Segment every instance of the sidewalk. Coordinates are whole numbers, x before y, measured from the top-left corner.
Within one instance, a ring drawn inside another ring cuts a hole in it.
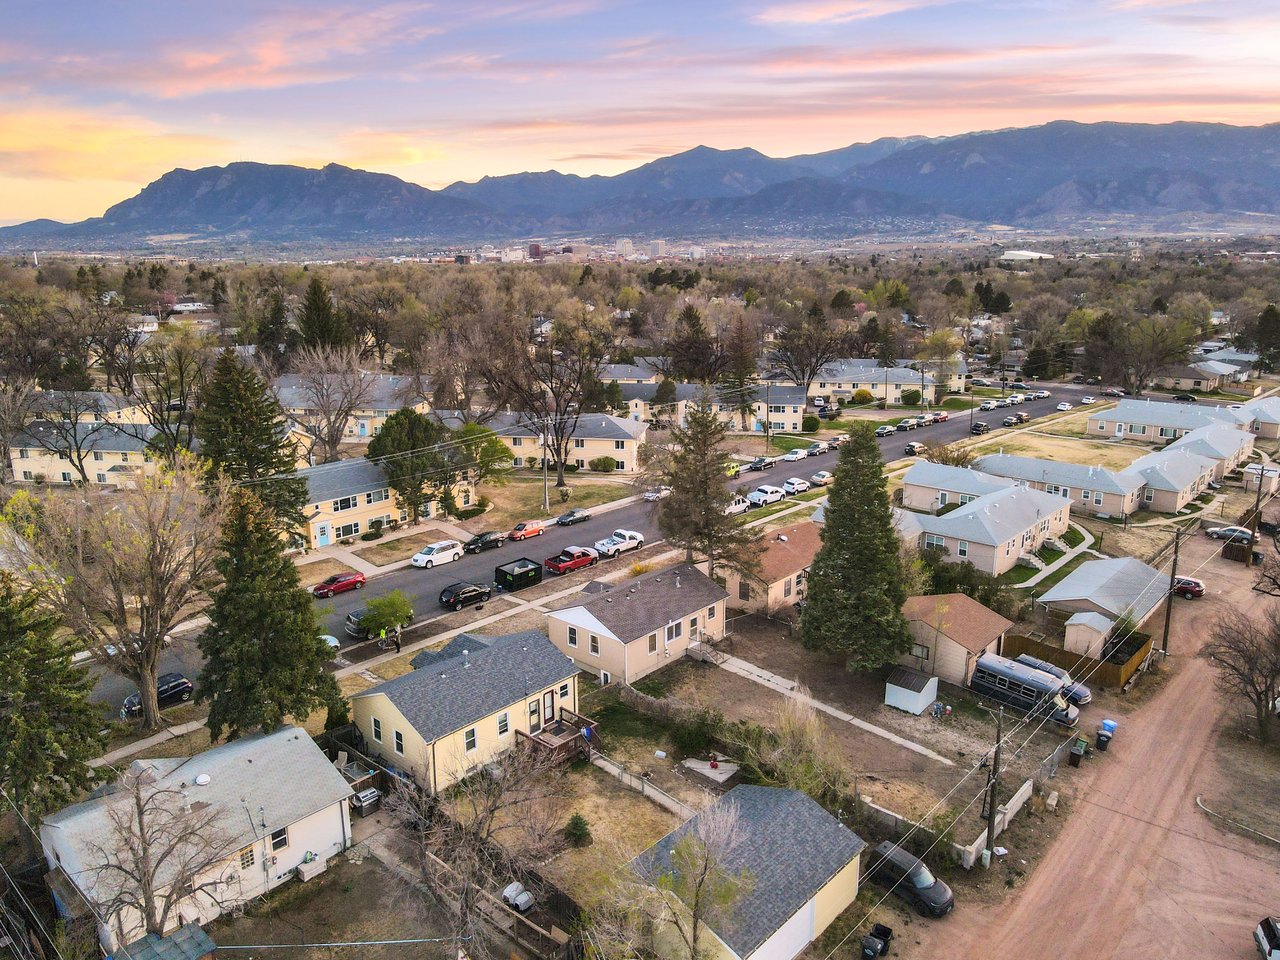
[[[164,729],[144,739],[131,743],[91,761],[90,765],[94,767],[112,766],[151,747],[196,731],[205,725],[205,719],[199,719]]]
[[[1076,557],[1083,553],[1088,552],[1100,557],[1102,555],[1091,549],[1096,540],[1086,528],[1076,527],[1086,538],[1078,545],[1070,549],[1056,560],[1042,569],[1037,574],[1016,585],[1018,589],[1033,587],[1054,572],[1069,563]]]

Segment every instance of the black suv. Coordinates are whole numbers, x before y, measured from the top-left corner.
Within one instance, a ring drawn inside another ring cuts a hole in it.
[[[460,610],[465,606],[481,603],[488,601],[493,593],[491,587],[473,583],[463,582],[458,582],[445,587],[438,596],[440,605],[454,611]]]
[[[986,422],[978,421],[973,423],[970,429],[970,433],[973,435],[982,435],[990,432],[990,427]]]
[[[884,841],[874,849],[868,874],[869,878],[883,887],[890,888],[893,893],[912,905],[924,916],[943,917],[954,908],[954,896],[947,884],[936,878],[922,861],[892,842]]]
[[[487,531],[476,535],[466,542],[463,548],[465,553],[479,553],[489,549],[501,547],[507,541],[507,532]]]
[[[157,697],[159,707],[163,709],[190,700],[194,692],[194,687],[191,681],[183,675],[177,672],[161,674],[157,679]],[[136,693],[124,699],[120,713],[121,719],[136,719],[142,715],[142,705],[140,695]]]

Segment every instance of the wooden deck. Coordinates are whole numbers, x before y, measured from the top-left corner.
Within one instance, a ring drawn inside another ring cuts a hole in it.
[[[596,742],[596,722],[561,706],[558,718],[552,723],[544,725],[540,731],[531,735],[517,730],[518,737],[539,749],[551,751],[556,762],[582,757],[589,758],[591,745]]]

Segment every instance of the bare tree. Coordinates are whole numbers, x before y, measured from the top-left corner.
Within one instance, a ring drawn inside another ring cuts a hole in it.
[[[69,390],[37,393],[27,400],[28,407],[40,415],[40,419],[27,424],[23,434],[35,445],[66,460],[79,476],[82,483],[88,484],[88,463],[101,439],[119,428],[105,420],[108,410],[101,395],[92,391],[80,391]]]
[[[1220,690],[1249,702],[1255,713],[1258,738],[1265,744],[1271,742],[1280,702],[1280,606],[1272,604],[1264,613],[1251,616],[1237,611],[1227,611],[1212,628],[1209,641],[1200,649],[1200,655],[1211,661],[1218,675],[1217,682]]]
[[[190,449],[193,437],[193,423],[196,401],[214,357],[212,345],[203,335],[184,330],[177,333],[147,341],[141,350],[130,376],[130,396],[146,418],[146,424],[123,425],[123,429],[144,440],[155,454],[171,466],[182,451]]]
[[[369,404],[375,379],[361,370],[359,349],[354,346],[307,346],[298,350],[293,361],[294,376],[305,406],[304,412],[296,417],[313,436],[321,452],[320,461],[325,464],[339,459],[341,443],[353,413]]]
[[[807,394],[811,385],[825,366],[845,354],[852,347],[842,327],[819,316],[804,315],[790,318],[779,330],[770,357],[772,363]]]
[[[364,337],[372,354],[376,357],[379,369],[384,369],[396,313],[404,303],[407,294],[402,286],[393,283],[382,282],[349,288],[343,295],[349,313],[360,335]]]
[[[973,449],[955,443],[949,444],[930,443],[925,445],[924,459],[930,462],[959,467],[968,467],[975,461],[976,455]]]
[[[848,772],[820,715],[808,697],[808,691],[800,685],[795,696],[786,698],[776,712],[771,726],[738,725],[727,735],[734,740],[741,763],[759,779],[781,787],[796,789],[816,798],[838,798],[848,785]]]
[[[192,804],[180,787],[156,785],[153,773],[140,763],[124,776],[105,803],[111,831],[105,841],[92,845],[91,882],[88,886],[98,914],[114,922],[117,939],[123,944],[136,937],[131,922],[135,916],[147,933],[164,936],[180,903],[194,899],[221,904],[235,865],[227,862],[236,845],[236,832],[228,829],[222,820],[230,813],[216,806]]]
[[[189,454],[181,454],[172,469],[164,468],[105,499],[93,495],[48,497],[25,546],[30,556],[24,574],[46,589],[45,595],[53,610],[111,670],[138,683],[144,728],[155,729],[160,724],[157,690],[159,659],[174,626],[204,611],[215,579],[214,560],[218,555],[219,531],[226,502],[227,482],[222,477],[207,477],[204,468]]]
[[[22,429],[30,417],[35,388],[34,380],[26,377],[16,376],[0,379],[0,471],[0,485],[12,481],[10,453],[14,445],[14,439]]]

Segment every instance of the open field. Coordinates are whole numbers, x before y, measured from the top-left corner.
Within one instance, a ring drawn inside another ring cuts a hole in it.
[[[1124,470],[1135,460],[1149,452],[1148,448],[1126,443],[1102,442],[1079,439],[1041,432],[1037,430],[1013,434],[998,434],[972,447],[980,455],[995,452],[1103,467],[1114,470]]]
[[[429,527],[421,531],[354,550],[355,555],[372,564],[382,566],[412,557],[419,549],[427,544],[449,538],[445,532],[438,528]]]
[[[1219,733],[1215,756],[1219,775],[1205,785],[1204,804],[1215,812],[1270,836],[1280,838],[1280,745],[1264,746],[1254,739],[1246,739],[1243,733],[1256,738],[1256,731],[1252,720],[1241,720],[1225,723]]]
[[[568,502],[562,502],[560,490],[555,487],[555,477],[553,472],[549,478],[550,512],[543,509],[543,479],[526,477],[513,478],[503,485],[486,485],[481,492],[492,501],[493,507],[487,512],[462,523],[463,528],[473,533],[488,530],[508,530],[522,520],[554,517],[572,508],[587,508],[633,495],[636,491],[626,479],[611,480],[599,478],[589,479],[570,474],[566,478],[570,495]]]

